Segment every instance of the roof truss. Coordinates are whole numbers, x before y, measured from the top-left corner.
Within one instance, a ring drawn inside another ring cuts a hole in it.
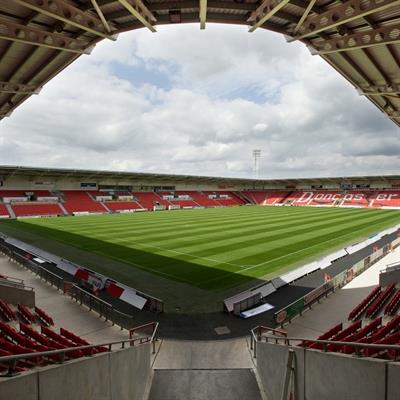
[[[392,44],[400,43],[400,23],[396,25],[385,26],[378,28],[354,33],[327,40],[317,41],[313,42],[312,45],[316,50],[318,54],[327,54],[371,47],[379,45]]]
[[[103,25],[105,29],[108,33],[111,33],[111,28],[103,13],[96,0],[91,0],[91,4],[92,4]]]
[[[83,53],[88,53],[98,41],[106,37],[113,37],[119,33],[143,27],[155,32],[154,24],[183,23],[199,23],[203,29],[207,22],[212,22],[251,25],[251,32],[259,27],[287,35],[290,41],[298,39],[311,48],[349,81],[356,88],[399,126],[400,122],[396,114],[400,109],[399,85],[400,81],[400,0],[258,0],[258,2],[234,0],[145,0],[66,0],[9,0],[0,2],[0,83],[0,119],[14,109]],[[9,83],[15,85],[10,89]]]
[[[148,8],[143,4],[141,0],[118,0],[118,2],[126,8],[129,12],[133,16],[152,32],[156,32],[156,28],[150,23],[158,21]]]
[[[0,93],[21,94],[27,94],[31,95],[33,94],[37,94],[40,92],[41,88],[34,85],[30,85],[26,84],[9,82],[0,82]]]
[[[304,22],[300,28],[300,35],[295,37],[294,40],[303,39],[327,30],[353,21],[367,16],[373,13],[379,12],[392,7],[396,6],[400,4],[400,0],[370,0],[361,2],[360,0],[348,0],[320,14],[309,16]]]
[[[199,13],[200,25],[200,29],[205,29],[206,25],[207,13],[207,0],[199,0]]]
[[[294,29],[293,34],[296,34],[299,30],[303,24],[306,18],[307,18],[316,2],[316,0],[310,0],[309,4],[308,5],[300,19],[296,25]]]
[[[273,16],[282,8],[287,4],[288,4],[290,0],[280,0],[277,4],[275,0],[264,0],[262,4],[258,7],[254,13],[252,13],[247,22],[254,22],[254,23],[249,30],[249,32],[253,32],[267,21]]]
[[[104,32],[104,25],[101,20],[90,13],[83,11],[76,7],[62,0],[53,0],[49,1],[37,0],[13,0],[21,5],[40,13],[48,16],[60,21],[104,38],[116,40],[106,32]]]
[[[3,39],[16,42],[25,43],[37,46],[43,47],[76,53],[84,53],[89,54],[90,52],[88,43],[84,41],[75,39],[65,35],[53,32],[45,31],[35,28],[10,21],[0,17],[0,39]]]

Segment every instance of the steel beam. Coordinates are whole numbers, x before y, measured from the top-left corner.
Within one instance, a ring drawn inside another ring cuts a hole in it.
[[[6,117],[10,117],[12,113],[12,109],[11,111],[4,112],[0,111],[0,120]]]
[[[105,29],[108,33],[111,33],[111,28],[105,17],[96,0],[91,0],[91,2],[103,25]]]
[[[392,96],[396,97],[400,95],[400,84],[389,84],[391,85],[377,86],[371,86],[367,88],[359,88],[357,89],[360,95],[367,96],[379,96],[383,95]]]
[[[62,0],[13,0],[21,5],[65,23],[91,33],[108,39],[115,40],[112,36],[109,35],[107,31],[104,31],[104,27],[102,21],[98,18]]]
[[[88,48],[89,44],[85,41],[79,40],[60,34],[52,32],[43,31],[39,29],[30,27],[12,22],[6,19],[0,18],[0,38],[11,41],[25,43],[37,46],[50,48],[70,52],[83,54],[81,53],[89,54],[90,50]]]
[[[34,85],[19,83],[8,82],[0,81],[0,93],[21,94],[26,94],[28,95],[37,94],[40,92],[41,88]]]
[[[293,38],[292,41],[301,39],[318,34],[318,33],[364,17],[370,14],[382,11],[400,4],[400,0],[369,0],[363,2],[359,0],[349,0],[318,15],[310,16],[305,20],[299,31],[300,35]]]
[[[315,41],[311,44],[318,54],[327,54],[365,48],[381,45],[400,43],[400,24],[395,24],[370,30],[362,31],[347,35],[331,39],[320,41]]]
[[[310,1],[302,16],[296,25],[294,29],[293,34],[295,34],[298,32],[305,20],[307,18],[316,2],[316,0],[310,0]]]
[[[156,33],[156,30],[150,22],[156,22],[157,20],[148,8],[143,4],[141,0],[117,0],[122,5],[138,20],[146,27],[151,31]]]
[[[206,25],[207,13],[207,0],[199,0],[199,13],[200,25],[200,29],[205,29]]]
[[[269,19],[288,3],[291,0],[264,0],[263,2],[251,15],[246,22],[251,22],[255,21],[249,30],[249,32],[254,32],[257,28],[261,26]]]
[[[385,113],[390,117],[388,118],[395,119],[400,119],[400,111],[398,110],[390,109],[386,110],[385,108]]]

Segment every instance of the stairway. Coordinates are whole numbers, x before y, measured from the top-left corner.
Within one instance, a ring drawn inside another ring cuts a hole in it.
[[[232,191],[234,192],[230,192],[239,199],[245,203],[243,204],[254,204],[248,197],[239,191]]]
[[[16,215],[14,211],[9,203],[5,203],[5,205],[9,214],[11,218],[16,218]]]
[[[105,202],[100,202],[100,203],[106,211],[110,213],[112,212],[108,207]]]
[[[68,216],[69,214],[67,210],[65,208],[63,204],[63,200],[64,201],[62,192],[58,190],[53,190],[49,192],[54,196],[58,197],[58,204],[62,211],[63,211],[64,215]]]
[[[262,400],[262,396],[253,369],[161,369],[155,370],[148,400]]]
[[[280,203],[285,204],[286,200],[295,192],[293,191],[289,191],[280,201]]]

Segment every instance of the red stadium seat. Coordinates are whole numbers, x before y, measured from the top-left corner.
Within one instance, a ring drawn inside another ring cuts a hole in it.
[[[91,198],[87,192],[83,191],[63,191],[64,202],[64,206],[67,211],[71,214],[79,212],[98,213],[106,213],[107,211],[101,203],[96,201]]]
[[[58,204],[48,203],[19,203],[17,204],[12,204],[12,208],[14,212],[17,217],[28,216],[52,216],[63,215],[64,213]]]
[[[374,317],[389,299],[393,293],[395,289],[395,284],[393,283],[387,287],[374,301],[367,309],[366,314],[367,317]]]
[[[36,314],[40,319],[42,322],[48,325],[54,325],[54,321],[53,320],[45,311],[40,308],[36,306],[35,305],[35,310]]]
[[[6,320],[9,321],[16,320],[16,314],[9,304],[1,300],[0,301],[0,309]]]
[[[18,304],[18,310],[23,319],[28,323],[32,323],[35,321],[35,317],[34,315],[27,306],[20,304]]]
[[[353,320],[358,319],[369,305],[378,297],[381,292],[381,290],[380,286],[378,286],[373,289],[368,296],[359,303],[350,313],[348,317],[349,320]]]

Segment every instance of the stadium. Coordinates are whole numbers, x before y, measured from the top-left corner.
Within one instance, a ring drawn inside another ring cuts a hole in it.
[[[261,150],[253,150],[255,177],[204,173],[196,163],[196,173],[166,173],[155,164],[152,172],[50,166],[28,166],[25,157],[19,164],[0,163],[0,399],[128,399],[132,400],[241,399],[255,400],[334,399],[392,400],[400,398],[399,380],[400,374],[400,175],[369,173],[340,176],[326,159],[329,176],[302,177],[261,178],[257,166]],[[89,0],[12,0],[0,3],[0,124],[22,116],[53,80],[62,81],[65,73],[104,41],[115,42],[119,34],[143,28],[155,33],[157,26],[196,22],[202,30],[211,23],[249,26],[249,32],[268,30],[306,47],[335,70],[337,81],[347,81],[378,114],[362,115],[367,122],[384,116],[397,131],[400,124],[400,5],[398,1],[331,0],[195,1]],[[47,133],[26,154],[52,166],[69,139],[83,149],[86,131],[61,139],[45,153],[43,143],[58,135],[58,125],[49,125],[55,132]],[[60,99],[66,94],[61,90],[52,95],[62,103],[62,111],[54,117],[47,114],[49,103],[40,103],[39,119],[76,120],[75,131],[80,130],[78,113],[71,113],[74,95],[66,106]],[[103,147],[109,159],[115,153],[112,131],[106,141],[90,142],[88,148]],[[320,114],[321,130],[341,119]],[[14,150],[4,145],[6,134],[0,143],[2,161]],[[174,142],[157,137],[160,143],[146,144],[174,149]],[[108,92],[101,101],[118,116]],[[89,126],[97,124],[90,116],[90,104],[77,105],[86,111]],[[123,140],[139,147],[145,134]],[[196,136],[194,129],[178,119],[173,122]],[[268,124],[259,122],[252,131],[264,134]],[[199,154],[189,150],[180,166]],[[26,131],[39,129],[33,121],[24,124]],[[154,92],[152,108],[160,107],[160,100]],[[141,107],[124,96],[128,108]],[[253,118],[247,101],[239,104]],[[230,142],[215,151],[218,159]],[[381,165],[373,170],[385,171],[385,161]],[[236,120],[229,114],[224,123]],[[147,120],[155,116],[146,110]],[[137,69],[137,60],[128,65]],[[162,151],[156,157],[168,158]]]

